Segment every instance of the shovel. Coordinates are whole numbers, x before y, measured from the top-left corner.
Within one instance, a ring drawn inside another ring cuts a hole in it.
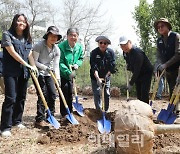
[[[102,112],[103,118],[101,120],[97,120],[98,130],[99,130],[101,134],[106,133],[110,133],[111,129],[111,124],[110,120],[106,120],[105,113],[105,106],[104,95],[105,83],[103,83],[102,92]]]
[[[179,98],[179,93],[178,95],[180,87],[180,86],[176,86],[174,89],[173,93],[171,97],[170,102],[168,105],[167,110],[163,109],[161,110],[157,118],[158,121],[162,121],[162,122],[166,123],[167,120],[170,122],[174,120],[168,120],[170,116],[171,117],[175,120],[176,118],[175,119],[175,114],[173,112],[174,109],[177,102],[178,102]],[[174,103],[173,100],[173,98],[174,99]],[[174,96],[176,95],[176,97]],[[175,97],[175,100],[174,98]]]
[[[78,124],[79,124],[79,123],[71,113],[69,109],[66,101],[61,89],[57,80],[52,71],[49,71],[49,72],[51,75],[55,83],[57,89],[63,101],[63,102],[68,114],[67,113],[66,117],[71,123],[75,125]]]
[[[83,113],[84,107],[83,109],[82,103],[81,105],[78,101],[77,89],[76,88],[75,79],[73,79],[73,84],[75,96],[75,102],[73,102],[73,105],[77,112],[80,116],[84,116],[84,111]]]
[[[60,123],[52,116],[47,104],[47,103],[44,96],[39,84],[38,80],[32,71],[30,71],[32,77],[36,85],[36,86],[41,98],[47,112],[48,118],[47,119],[51,125],[55,127],[57,130],[60,126]]]
[[[80,116],[84,116],[84,111],[83,113],[84,108],[83,108],[82,104],[79,103],[78,100],[77,90],[75,80],[73,77],[72,81],[73,79],[73,84],[75,96],[75,102],[72,103],[77,112]],[[70,66],[70,69],[72,73],[72,66]]]
[[[165,124],[173,124],[177,117],[177,115],[173,112],[175,107],[175,106],[179,100],[180,94],[177,94],[173,103],[172,109],[174,109],[170,112],[169,116],[165,122]]]
[[[128,72],[126,68],[125,69],[126,75],[126,79],[127,85],[128,87],[129,81]],[[129,100],[129,90],[127,88],[126,93],[126,99],[128,103]]]
[[[150,103],[148,104],[151,106],[152,106],[154,99],[155,101],[155,96],[157,91],[160,79],[164,73],[165,72],[165,68],[160,75],[157,79],[157,80],[154,85],[153,92]],[[154,115],[156,112],[156,110],[154,109],[152,109]]]

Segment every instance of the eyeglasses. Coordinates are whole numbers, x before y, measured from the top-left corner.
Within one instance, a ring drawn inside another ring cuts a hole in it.
[[[109,43],[105,42],[99,42],[99,44],[100,44],[103,45],[101,44],[107,45]]]
[[[161,25],[157,26],[158,29],[163,28],[164,28],[165,25]]]

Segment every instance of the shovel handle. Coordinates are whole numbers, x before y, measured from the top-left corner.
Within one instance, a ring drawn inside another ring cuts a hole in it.
[[[32,77],[36,85],[36,86],[41,98],[46,110],[48,110],[49,109],[46,101],[40,86],[37,78],[31,70],[30,72]]]
[[[63,101],[65,108],[68,108],[68,106],[62,91],[56,78],[52,71],[49,71],[49,72],[51,75],[53,79],[57,89]]]
[[[75,95],[76,98],[77,96],[77,91],[75,79],[74,78],[72,79],[74,91]],[[71,73],[72,71],[72,65],[69,66]]]
[[[176,96],[173,102],[172,102],[175,106],[176,104],[179,100],[180,94],[179,90],[180,92],[180,85],[177,86]]]
[[[153,93],[151,99],[152,100],[156,99],[155,98],[155,97],[158,87],[160,79],[164,73],[165,72],[165,68],[157,79],[157,81],[156,81],[153,89]]]
[[[126,83],[128,87],[129,81],[128,72],[126,68],[125,67],[126,77]],[[128,103],[129,100],[129,90],[127,88],[126,93],[126,97]]]

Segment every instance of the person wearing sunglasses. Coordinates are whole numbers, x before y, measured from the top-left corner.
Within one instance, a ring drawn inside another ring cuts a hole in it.
[[[153,71],[153,67],[151,63],[146,55],[141,49],[134,46],[131,41],[127,36],[121,35],[119,41],[120,46],[123,51],[123,55],[125,60],[126,60],[127,66],[127,70],[131,71],[132,72],[132,76],[127,87],[127,90],[130,92],[134,84],[136,85],[136,89],[137,99],[146,103],[149,104],[149,94],[151,82],[152,75]]]
[[[156,31],[160,34],[160,36],[157,40],[157,58],[155,66],[155,71],[159,71],[162,72],[165,68],[166,70],[166,71],[165,75],[169,86],[170,94],[169,96],[171,97],[176,81],[178,74],[178,69],[180,65],[180,36],[178,33],[174,32],[171,31],[172,27],[167,18],[161,18],[160,19],[154,22],[154,27]]]
[[[112,49],[108,48],[108,45],[112,43],[111,42],[108,37],[104,36],[98,36],[95,40],[97,43],[98,41],[98,47],[91,51],[90,56],[90,71],[91,83],[94,97],[94,101],[96,109],[99,110],[101,105],[100,92],[103,82],[104,79],[105,83],[105,92],[104,90],[105,98],[105,111],[108,111],[109,106],[110,90],[110,77],[112,73],[115,73],[115,57],[114,52]]]

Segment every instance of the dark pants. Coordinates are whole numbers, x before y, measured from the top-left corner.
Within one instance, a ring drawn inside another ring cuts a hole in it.
[[[42,91],[45,98],[50,111],[53,116],[55,112],[55,108],[56,92],[54,82],[51,76],[41,76],[41,74],[38,78],[39,83]],[[46,110],[38,91],[36,87],[38,97],[37,106],[37,114],[36,118],[35,118],[37,122],[39,122],[45,120],[46,120],[47,116],[46,118],[45,112]]]
[[[72,81],[67,80],[63,78],[61,78],[61,85],[62,91],[64,95],[66,101],[69,108],[70,112],[72,112],[72,102],[73,98],[72,93]],[[62,116],[65,116],[67,113],[66,109],[62,100],[61,96],[60,95],[60,112]]]
[[[26,93],[27,89],[28,79],[24,79],[23,75],[19,76],[21,77],[12,77],[6,76],[4,77],[5,91],[5,99],[2,106],[1,123],[1,131],[8,130],[10,130],[12,126],[12,125],[16,125],[22,122],[22,116],[23,114],[25,101],[26,97]]]
[[[137,80],[135,84],[136,84],[137,99],[139,99],[139,100],[144,102],[148,104],[149,104],[149,93],[151,84],[152,74],[153,73],[148,73],[150,74],[146,74],[140,77],[142,78],[138,79],[138,82]]]
[[[178,75],[178,67],[176,70],[172,71],[167,71],[165,75],[166,75],[166,78],[169,86],[170,96],[169,94],[170,98],[173,92],[173,90],[176,84],[176,80]]]

